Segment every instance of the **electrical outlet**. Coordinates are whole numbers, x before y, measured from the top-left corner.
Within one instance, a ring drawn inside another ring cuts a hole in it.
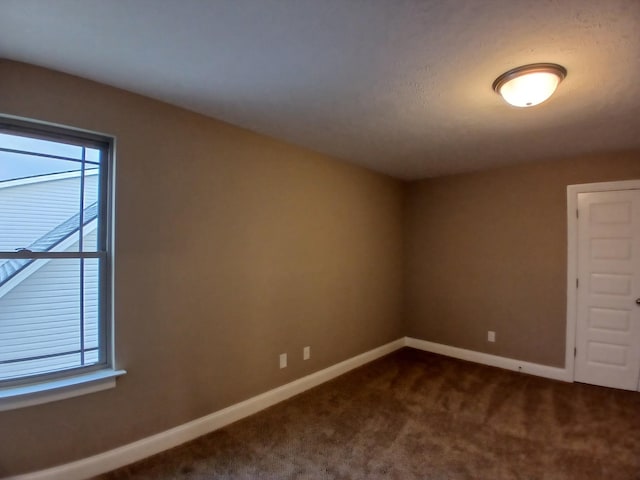
[[[310,347],[311,346],[307,346],[303,348],[303,360],[307,360],[310,359],[311,354]]]
[[[496,336],[495,331],[488,331],[487,340],[490,342],[495,342],[496,340]]]
[[[280,369],[286,368],[287,366],[287,355],[286,353],[282,353],[279,357],[279,363]]]

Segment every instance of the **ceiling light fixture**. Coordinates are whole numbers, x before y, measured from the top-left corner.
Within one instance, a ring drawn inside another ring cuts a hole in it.
[[[554,92],[559,84],[567,75],[567,70],[560,65],[549,63],[536,63],[515,68],[504,73],[497,78],[493,84],[493,89],[504,98],[505,101],[514,106],[519,107],[530,107],[541,103],[548,99]]]

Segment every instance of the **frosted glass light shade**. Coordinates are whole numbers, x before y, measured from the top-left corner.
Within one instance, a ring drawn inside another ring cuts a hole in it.
[[[531,64],[508,71],[497,78],[493,85],[494,90],[498,93],[510,104],[517,107],[530,107],[541,103],[548,99],[555,91],[558,85],[565,77],[567,72],[565,68],[559,65],[553,64]]]

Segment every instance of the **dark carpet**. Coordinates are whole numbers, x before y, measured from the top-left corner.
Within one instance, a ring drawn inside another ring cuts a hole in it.
[[[101,480],[132,479],[176,480],[233,479],[369,479],[375,478],[412,479],[606,479],[611,480],[640,479],[640,393],[559,382],[462,361],[405,348],[248,418],[186,444],[97,478]]]

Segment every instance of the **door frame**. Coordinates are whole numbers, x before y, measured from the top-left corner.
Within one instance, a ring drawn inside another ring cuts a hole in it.
[[[576,346],[577,308],[577,289],[576,284],[578,276],[578,220],[577,216],[578,204],[578,194],[582,193],[616,191],[623,190],[640,190],[640,179],[635,180],[613,181],[608,182],[568,185],[567,190],[567,240],[568,244],[567,255],[567,311],[566,332],[565,367],[569,381],[575,381],[575,361],[574,350]]]

